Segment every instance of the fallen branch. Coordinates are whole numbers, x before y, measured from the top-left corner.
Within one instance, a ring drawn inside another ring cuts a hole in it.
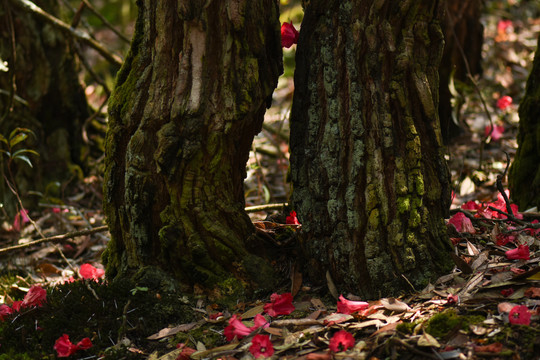
[[[102,226],[91,229],[72,232],[60,235],[56,235],[51,237],[43,238],[23,244],[16,245],[0,249],[0,255],[8,252],[21,249],[42,243],[47,242],[59,242],[64,240],[73,238],[79,236],[88,235],[100,232],[107,231],[109,226]]]
[[[90,37],[88,33],[72,28],[71,26],[63,22],[57,18],[49,14],[33,3],[28,0],[11,0],[15,5],[39,17],[55,27],[79,40],[94,49],[108,61],[116,65],[121,66],[123,62],[121,58],[105,49],[102,45]]]

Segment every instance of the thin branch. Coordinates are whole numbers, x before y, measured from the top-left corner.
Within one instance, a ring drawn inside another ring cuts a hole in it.
[[[510,157],[508,153],[504,152],[506,156],[507,162],[506,167],[503,174],[501,175],[502,174],[497,175],[496,186],[498,190],[504,199],[506,206],[507,211],[512,217],[513,218],[514,216],[509,199],[502,184],[502,181],[506,175],[510,165]]]
[[[40,239],[23,244],[21,244],[0,249],[0,254],[1,254],[21,249],[35,245],[47,242],[58,242],[69,239],[79,236],[88,235],[100,232],[106,231],[108,230],[108,226],[95,227],[97,228],[78,231],[68,233]]]
[[[100,19],[101,22],[118,36],[120,39],[129,44],[130,43],[130,39],[128,38],[120,32],[102,15],[98,12],[88,0],[82,0],[82,1],[91,12]]]
[[[287,204],[289,203],[277,203],[273,204],[269,204],[252,206],[246,207],[245,210],[247,212],[254,212],[270,210],[280,210],[289,205]]]
[[[34,14],[60,30],[74,37],[94,49],[108,61],[116,65],[121,66],[123,62],[121,58],[105,49],[100,43],[91,38],[88,33],[72,28],[67,24],[55,17],[49,14],[28,0],[9,0],[13,3],[24,10]]]

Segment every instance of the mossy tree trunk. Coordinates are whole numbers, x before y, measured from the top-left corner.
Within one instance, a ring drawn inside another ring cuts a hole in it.
[[[15,6],[10,1],[0,1],[0,58],[8,64],[9,72],[0,72],[0,133],[7,137],[12,130],[17,127],[28,128],[35,132],[37,139],[30,139],[21,146],[40,152],[40,158],[30,156],[34,166],[33,170],[23,163],[14,163],[13,172],[18,189],[25,200],[32,200],[27,195],[28,191],[43,191],[50,182],[65,182],[75,175],[69,170],[81,164],[81,125],[89,115],[84,91],[78,79],[78,64],[75,58],[70,39],[56,29]],[[5,186],[3,177],[0,177],[0,200],[12,216],[16,202],[12,193]],[[34,3],[54,15],[59,15],[58,2],[53,0],[41,0]],[[0,166],[0,176],[5,167]]]
[[[278,9],[275,0],[179,1],[148,1],[138,1],[139,11],[134,38],[128,57],[119,73],[109,106],[109,129],[106,141],[105,195],[104,206],[112,238],[103,258],[109,278],[131,277],[143,283],[180,284],[181,289],[189,292],[202,291],[218,296],[256,288],[268,289],[273,286],[273,272],[268,264],[249,250],[260,248],[253,236],[254,228],[244,209],[243,182],[246,164],[254,135],[260,131],[265,110],[282,69]]]
[[[538,42],[538,46],[535,56],[532,69],[527,82],[525,95],[519,106],[519,130],[517,139],[518,143],[518,149],[515,157],[509,172],[509,186],[512,199],[523,210],[535,206],[540,208],[540,98],[540,36]]]
[[[293,186],[292,202],[303,228],[301,245],[308,262],[307,271],[312,281],[324,283],[328,272],[339,291],[355,293],[369,299],[411,289],[409,282],[418,289],[451,268],[450,246],[443,219],[448,213],[450,198],[449,175],[443,154],[437,109],[438,103],[438,66],[442,55],[443,37],[439,23],[441,1],[350,0],[346,1],[311,0],[306,7],[296,54],[295,89],[291,119],[291,171]]]
[[[458,98],[452,105],[453,96],[450,91],[449,84],[452,76],[458,90],[460,83],[470,83],[469,75],[474,76],[482,72],[481,64],[483,39],[483,26],[480,20],[483,4],[483,0],[456,0],[443,2],[446,10],[442,26],[445,42],[442,60],[439,69],[440,82],[439,89],[440,102],[439,107],[439,114],[443,139],[447,143],[461,132],[459,114],[462,104]]]

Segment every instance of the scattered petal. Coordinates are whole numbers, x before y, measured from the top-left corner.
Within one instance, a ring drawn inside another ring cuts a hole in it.
[[[63,334],[60,338],[57,339],[54,346],[54,350],[56,350],[58,354],[58,357],[68,357],[75,353],[77,350],[77,346],[71,343],[67,334]]]
[[[286,22],[282,24],[281,29],[281,39],[282,47],[289,48],[294,44],[298,42],[299,33],[292,24],[292,22],[288,23]]]
[[[512,104],[513,100],[510,96],[503,96],[497,100],[497,106],[500,110],[504,110],[510,106]]]
[[[509,250],[505,252],[507,259],[512,260],[520,259],[529,260],[530,258],[530,254],[529,247],[526,245],[520,245],[515,249]]]
[[[505,131],[504,126],[500,125],[495,125],[492,132],[490,124],[489,125],[485,127],[484,134],[486,136],[490,136],[493,141],[497,141],[501,138]]]
[[[509,315],[509,322],[512,324],[526,325],[530,325],[531,314],[528,309],[527,306],[523,305],[517,305],[519,306],[515,306],[510,310]]]
[[[331,339],[329,345],[330,350],[334,352],[346,351],[347,350],[355,345],[355,340],[352,334],[344,330],[341,330],[334,334],[334,335]]]
[[[240,339],[250,334],[253,331],[245,325],[241,320],[240,316],[234,314],[229,320],[229,324],[224,330],[224,334],[226,338],[229,342],[233,340],[235,336]]]
[[[338,313],[347,314],[351,314],[355,312],[367,309],[369,307],[369,303],[361,301],[353,301],[345,299],[341,294],[339,298],[337,305],[337,311]]]
[[[286,216],[286,224],[293,225],[300,225],[299,221],[298,220],[296,215],[297,215],[295,211],[291,211],[289,216],[288,214],[287,218]]]
[[[21,306],[24,307],[36,306],[41,307],[42,303],[46,302],[47,291],[38,285],[33,285],[25,296],[22,302]]]
[[[251,346],[250,346],[249,350],[255,358],[264,357],[269,357],[273,355],[274,351],[273,345],[270,340],[268,335],[257,334],[253,337]]]
[[[273,293],[270,298],[271,302],[264,305],[264,311],[269,315],[273,317],[280,315],[287,315],[293,312],[296,309],[292,303],[293,298],[291,293],[287,293],[279,294]]]
[[[87,263],[80,266],[79,272],[82,278],[87,279],[92,279],[96,281],[104,276],[105,272],[103,269],[99,269],[90,264]]]
[[[466,232],[469,233],[474,234],[476,231],[470,219],[466,217],[466,215],[461,212],[459,212],[450,218],[449,223],[453,225],[455,225],[454,226],[458,232],[462,233]]]

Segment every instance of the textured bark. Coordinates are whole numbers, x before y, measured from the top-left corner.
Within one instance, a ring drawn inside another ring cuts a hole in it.
[[[509,183],[510,193],[513,200],[523,210],[527,209],[534,206],[540,207],[540,102],[540,36],[538,42],[538,47],[535,56],[532,69],[527,82],[525,97],[520,104],[519,109],[519,130],[517,139],[518,143],[518,149],[516,155],[509,172]]]
[[[458,102],[451,104],[452,96],[449,87],[449,82],[452,75],[455,81],[470,83],[469,74],[473,76],[482,73],[481,65],[483,38],[483,26],[480,20],[483,4],[483,0],[455,0],[453,1],[445,1],[446,11],[442,25],[445,42],[442,60],[439,70],[440,81],[439,90],[440,101],[439,110],[443,139],[447,142],[462,131],[459,124],[459,114],[462,103]]]
[[[73,177],[73,165],[80,165],[81,142],[81,125],[89,115],[84,91],[78,80],[78,67],[69,38],[65,37],[62,33],[14,6],[8,1],[0,1],[0,58],[8,62],[9,72],[0,72],[0,133],[6,136],[15,128],[20,127],[32,129],[36,134],[38,139],[30,139],[22,145],[40,152],[40,158],[31,156],[34,166],[33,170],[23,163],[15,163],[13,171],[19,191],[25,200],[37,199],[25,196],[28,191],[43,191],[49,182],[63,182]],[[9,212],[13,213],[16,202],[10,191],[0,186],[0,203],[4,203]],[[51,0],[43,0],[34,2],[52,14],[58,14],[58,2]],[[15,91],[13,101],[10,98],[12,87]],[[12,50],[12,37],[15,45],[15,51]],[[15,87],[12,86],[12,74],[14,81]],[[4,185],[3,176],[0,183]],[[0,166],[0,174],[4,168]]]
[[[291,119],[291,173],[293,185],[293,205],[303,226],[301,245],[309,262],[307,270],[312,281],[325,283],[327,271],[341,292],[349,291],[367,298],[377,298],[382,295],[395,295],[401,291],[411,289],[408,281],[418,289],[449,268],[451,250],[444,223],[450,203],[449,174],[443,155],[437,110],[438,98],[438,67],[442,53],[443,39],[438,19],[441,11],[438,1],[351,0],[347,1],[311,0],[305,10],[296,56],[295,89]]]
[[[108,276],[119,278],[129,276],[149,282],[154,273],[179,285],[186,291],[206,291],[218,296],[235,291],[248,290],[258,287],[265,289],[273,286],[273,273],[266,261],[249,253],[250,247],[260,248],[252,234],[254,229],[244,210],[243,182],[246,163],[254,135],[260,131],[265,110],[282,69],[278,11],[275,0],[240,1],[236,0],[201,2],[194,1],[138,1],[139,14],[130,53],[117,77],[117,83],[110,102],[110,126],[106,141],[105,209],[112,238],[104,257]]]

